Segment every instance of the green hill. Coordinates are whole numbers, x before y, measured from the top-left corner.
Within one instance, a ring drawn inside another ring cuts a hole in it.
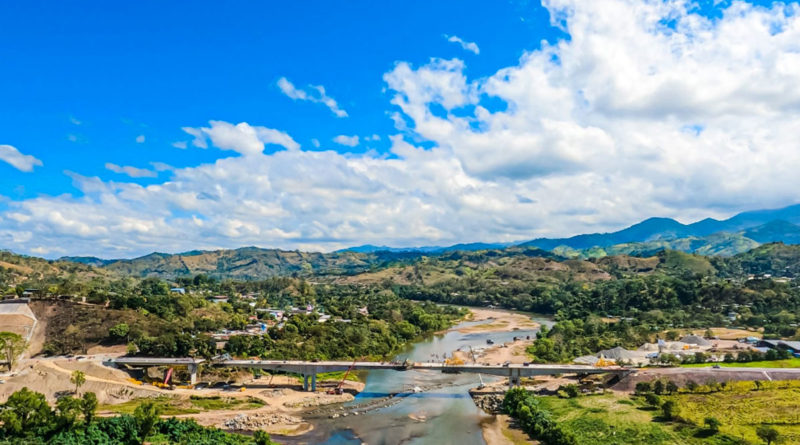
[[[106,279],[113,276],[113,272],[84,264],[60,260],[54,261],[28,256],[15,254],[11,252],[0,250],[0,292],[4,288],[12,288],[19,286],[41,289],[51,286],[62,285],[58,293],[71,293],[70,287],[63,284],[67,283],[77,286],[98,279]]]
[[[204,274],[217,278],[227,278],[241,280],[263,279],[274,276],[348,275],[366,271],[376,267],[383,267],[394,262],[417,259],[422,255],[417,252],[386,252],[362,253],[345,251],[330,253],[292,251],[246,247],[232,250],[196,251],[179,254],[154,253],[146,256],[129,260],[118,260],[106,265],[105,269],[129,276],[171,278]]]

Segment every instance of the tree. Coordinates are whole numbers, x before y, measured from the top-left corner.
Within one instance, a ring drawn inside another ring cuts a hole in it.
[[[672,420],[675,416],[677,408],[677,406],[674,401],[670,400],[666,400],[661,406],[663,417],[668,420]]]
[[[124,323],[120,323],[109,329],[109,335],[117,339],[127,338],[128,334],[130,331],[128,324]]]
[[[658,408],[661,404],[661,400],[659,396],[655,394],[651,393],[647,393],[645,396],[645,400],[648,405],[654,408]]]
[[[256,445],[273,445],[276,443],[271,440],[270,436],[266,432],[258,430],[254,432],[253,436],[254,442],[255,440]]]
[[[635,391],[637,394],[641,394],[648,393],[652,391],[652,386],[650,382],[638,382],[635,387]]]
[[[147,401],[140,404],[134,411],[133,415],[136,421],[139,432],[139,436],[143,444],[146,438],[152,431],[156,423],[158,422],[161,409],[158,405],[151,401]]]
[[[58,427],[61,430],[69,430],[73,428],[81,413],[81,400],[69,396],[65,396],[58,399],[56,403],[56,408]]]
[[[47,432],[53,424],[53,414],[43,394],[31,391],[25,387],[11,395],[0,411],[0,430],[5,434],[0,434],[12,437],[31,436]]]
[[[564,385],[563,388],[564,392],[568,398],[574,398],[579,396],[579,389],[577,385],[575,384],[567,384],[569,385]]]
[[[708,417],[704,419],[704,423],[709,431],[713,433],[714,434],[718,433],[721,425],[720,421],[714,417]]]
[[[677,384],[671,380],[669,380],[666,385],[666,391],[670,394],[672,394],[678,392],[679,388]]]
[[[653,391],[658,395],[662,395],[665,391],[665,385],[663,381],[661,380],[656,380],[653,385]]]
[[[3,357],[11,370],[16,360],[26,347],[26,342],[20,335],[10,332],[0,332],[0,349],[2,349]]]
[[[756,433],[757,436],[764,441],[769,445],[773,443],[777,443],[780,438],[780,433],[774,428],[766,425],[762,425],[757,428]]]
[[[95,417],[95,413],[98,405],[98,401],[95,393],[91,392],[86,392],[83,396],[81,400],[80,408],[83,415],[85,424],[89,425]]]
[[[85,373],[79,370],[72,371],[70,378],[70,382],[75,385],[76,389],[75,390],[76,395],[79,389],[86,381]]]

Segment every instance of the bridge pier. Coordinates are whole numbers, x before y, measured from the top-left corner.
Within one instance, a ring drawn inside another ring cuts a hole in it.
[[[509,387],[512,388],[520,385],[520,377],[521,379],[520,371],[517,369],[509,368]],[[516,369],[516,373],[514,372]]]
[[[303,374],[303,391],[307,391],[316,392],[316,384],[317,376],[315,372],[310,374]]]
[[[198,365],[196,364],[189,364],[188,366],[188,370],[190,374],[190,383],[192,386],[196,385],[197,381],[198,373]]]

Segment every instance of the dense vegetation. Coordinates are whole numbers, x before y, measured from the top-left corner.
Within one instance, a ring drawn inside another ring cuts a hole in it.
[[[219,429],[204,427],[189,419],[160,419],[158,406],[150,402],[143,403],[134,410],[133,415],[96,418],[97,400],[94,393],[86,393],[80,398],[65,396],[58,399],[54,409],[49,406],[43,395],[24,388],[12,394],[6,402],[0,406],[0,444],[48,444],[69,445],[110,444],[139,445],[145,442],[196,445],[269,445],[274,444],[264,432],[258,432],[252,437],[227,433]]]
[[[503,410],[518,421],[522,429],[536,439],[547,445],[577,445],[578,443],[574,436],[561,427],[548,411],[541,406],[538,399],[529,392],[517,386],[507,392],[503,401]]]
[[[58,303],[48,325],[48,340],[44,352],[55,354],[85,351],[92,344],[128,343],[131,352],[154,356],[213,356],[217,354],[216,342],[207,334],[221,330],[240,330],[254,323],[268,322],[272,316],[256,308],[274,308],[288,310],[292,307],[314,306],[311,314],[299,313],[277,327],[271,327],[264,336],[231,335],[225,350],[236,356],[258,356],[266,358],[339,359],[363,357],[389,357],[409,341],[446,328],[463,315],[457,308],[400,299],[391,289],[338,284],[313,285],[303,279],[277,278],[254,282],[218,281],[202,274],[193,278],[177,280],[187,293],[171,293],[169,283],[156,278],[140,280],[121,279],[110,282],[106,288],[94,288],[87,301],[94,303],[107,303],[107,308],[91,305],[77,305],[66,302]],[[232,296],[227,303],[209,302],[206,297],[219,294]],[[333,318],[325,323],[318,320],[323,313]],[[252,295],[252,299],[241,299],[241,294]]]
[[[457,314],[431,305],[410,305],[406,300],[512,308],[555,315],[559,323],[538,342],[534,352],[539,360],[564,359],[618,345],[633,347],[667,329],[737,326],[763,329],[767,337],[796,337],[800,313],[800,290],[793,278],[800,274],[800,247],[777,243],[764,245],[735,257],[707,257],[666,250],[649,257],[614,256],[590,260],[571,260],[533,247],[514,247],[498,250],[443,252],[430,257],[393,252],[364,254],[344,253],[326,255],[325,259],[382,258],[383,263],[368,261],[370,273],[329,275],[312,278],[276,277],[259,281],[220,280],[208,275],[180,276],[170,283],[158,278],[141,279],[97,274],[90,279],[64,278],[63,271],[49,277],[45,274],[16,285],[13,290],[35,285],[51,294],[84,295],[89,303],[108,304],[108,309],[73,310],[51,326],[55,330],[47,351],[57,353],[85,350],[87,344],[129,342],[141,355],[212,355],[216,352],[207,333],[224,329],[239,329],[266,316],[250,306],[282,308],[315,305],[314,311],[353,321],[349,323],[317,323],[316,315],[298,316],[262,338],[232,338],[227,349],[237,355],[254,355],[277,358],[341,358],[366,355],[383,356],[395,352],[404,342],[447,326]],[[210,304],[205,297],[219,294],[232,296],[228,303]],[[596,316],[621,318],[621,324],[598,323]],[[37,262],[37,268],[62,268],[61,263]],[[318,273],[314,265],[297,273],[302,276]],[[186,288],[186,295],[169,292],[172,285]],[[245,301],[235,297],[244,294],[256,295],[256,301]],[[80,264],[76,276],[93,268]],[[206,252],[186,254],[186,258],[210,255]],[[361,307],[368,307],[369,316],[358,315]],[[111,330],[118,325],[126,325],[128,330]],[[227,265],[224,255],[216,259]]]
[[[428,303],[417,304],[398,298],[390,291],[366,291],[355,287],[320,287],[315,301],[330,315],[352,320],[348,323],[332,321],[319,324],[317,314],[292,316],[281,329],[271,329],[266,337],[243,336],[231,337],[226,346],[226,350],[234,355],[281,359],[337,359],[363,357],[390,358],[404,344],[421,336],[447,328],[464,313],[453,307],[443,307]],[[360,307],[367,307],[370,316],[363,316],[356,311]]]

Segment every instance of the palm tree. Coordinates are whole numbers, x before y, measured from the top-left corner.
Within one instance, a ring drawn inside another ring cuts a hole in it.
[[[70,382],[75,385],[76,389],[74,390],[77,395],[80,387],[85,383],[86,379],[84,372],[76,370],[71,373]]]

